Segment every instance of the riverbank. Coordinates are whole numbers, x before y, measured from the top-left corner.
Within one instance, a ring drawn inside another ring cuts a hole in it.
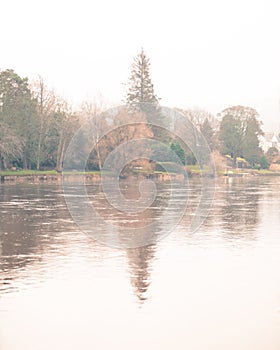
[[[41,172],[36,171],[32,172],[24,173],[19,172],[11,174],[10,172],[6,173],[0,173],[1,184],[9,183],[7,184],[28,183],[62,183],[62,181],[66,182],[81,183],[93,183],[101,181],[101,172],[68,172],[64,173],[52,172]],[[150,174],[139,173],[126,177],[126,179],[136,178],[143,179],[152,178],[161,181],[165,181],[176,180],[180,181],[184,180],[184,176],[182,174],[168,173],[158,173]],[[102,177],[109,180],[113,178],[113,175],[108,172],[102,173]]]
[[[8,183],[43,183],[41,182],[62,183],[62,177],[64,181],[75,182],[80,182],[85,180],[86,183],[97,182],[101,181],[101,174],[99,171],[87,172],[64,172],[63,174],[54,170],[46,171],[34,171],[30,170],[24,171],[18,170],[20,171],[4,171],[0,172],[1,184]],[[262,176],[280,176],[280,172],[267,170],[239,169],[228,171],[217,171],[216,176],[219,177],[225,176],[230,177],[239,177]],[[160,181],[183,180],[184,178],[183,174],[162,172],[148,173],[142,172],[131,175],[131,177],[156,179]],[[212,177],[214,176],[206,171],[200,171],[198,168],[188,169],[188,177],[196,177],[203,176]],[[109,171],[102,174],[109,179],[113,177]]]
[[[63,179],[70,182],[78,182],[83,181],[84,177],[88,181],[93,182],[100,181],[101,177],[100,172],[85,172],[87,173],[79,172],[68,172],[62,173],[54,170],[48,171],[41,171],[23,170],[21,171],[4,171],[0,172],[0,178],[1,184],[8,183],[37,183],[46,182],[61,183]]]

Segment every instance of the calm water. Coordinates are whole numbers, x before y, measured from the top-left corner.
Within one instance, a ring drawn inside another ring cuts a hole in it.
[[[199,199],[200,185],[199,180],[191,180],[189,184],[189,200],[187,214],[171,235],[153,245],[132,249],[116,249],[105,246],[81,232],[71,218],[66,207],[61,187],[57,185],[6,185],[0,187],[0,350],[101,349],[144,349],[251,350],[280,350],[280,178],[259,178],[237,179],[218,179],[213,207],[205,222],[195,234],[188,234],[190,222]],[[143,217],[124,218],[103,209],[103,214],[118,225],[138,225],[161,215],[162,205],[168,194],[167,185],[158,185],[158,199],[151,210]],[[88,191],[100,205],[101,201],[99,185],[88,186]],[[123,183],[124,194],[133,197],[134,186]],[[174,193],[180,199],[179,187]],[[209,179],[209,187],[214,183]]]

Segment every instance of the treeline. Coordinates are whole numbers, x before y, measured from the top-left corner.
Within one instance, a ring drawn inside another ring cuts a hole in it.
[[[12,70],[5,70],[0,73],[0,167],[3,169],[13,167],[25,169],[33,169],[54,168],[61,169],[64,155],[67,145],[69,141],[78,127],[79,123],[78,117],[71,109],[67,102],[60,98],[52,91],[47,88],[45,82],[40,78],[35,82],[30,84],[27,78],[22,78]]]
[[[102,113],[103,106],[101,101],[88,101],[83,103],[78,110],[73,110],[70,105],[53,91],[48,88],[44,80],[40,77],[34,82],[30,83],[27,78],[22,78],[12,70],[0,71],[0,169],[8,169],[14,166],[18,169],[34,169],[38,170],[53,169],[62,170],[64,156],[70,141],[80,126],[89,121],[91,138],[95,145],[94,149],[90,150],[87,165],[88,170],[97,170],[102,167],[107,156],[111,151],[123,142],[141,137],[154,138],[166,144],[166,150],[153,148],[154,156],[165,162],[173,162],[175,153],[184,165],[192,165],[198,162],[191,149],[180,140],[164,130],[149,125],[149,121],[139,104],[148,102],[152,107],[152,113],[155,119],[163,117],[159,110],[159,99],[155,94],[149,71],[150,62],[143,50],[135,57],[131,70],[131,74],[127,87],[126,103],[127,109],[120,112],[117,119],[111,120],[106,113]],[[239,158],[243,159],[246,166],[268,168],[268,162],[259,145],[259,137],[262,133],[259,115],[253,108],[241,106],[234,106],[225,109],[216,117],[206,111],[197,109],[179,110],[183,115],[194,124],[204,137],[208,144],[211,152],[219,153],[230,159],[234,168],[237,164]],[[128,126],[117,129],[121,125],[139,121],[147,122],[147,126]],[[112,122],[115,130],[106,134],[106,130],[112,129]],[[79,163],[79,159],[73,159],[73,163]],[[82,151],[86,146],[80,145]]]

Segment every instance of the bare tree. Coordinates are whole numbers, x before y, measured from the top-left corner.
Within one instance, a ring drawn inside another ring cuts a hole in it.
[[[147,119],[144,113],[136,110],[133,115],[125,109],[118,112],[113,121],[113,130],[109,132],[101,142],[102,148],[105,152],[103,154],[103,161],[112,150],[119,149],[119,151],[115,153],[111,163],[113,168],[118,169],[120,164],[127,164],[122,171],[122,175],[126,175],[131,172],[132,168],[136,165],[142,165],[147,168],[148,165],[146,161],[147,157],[152,155],[152,151],[149,154],[149,150],[143,148],[144,143],[139,143],[139,148],[135,149],[135,146],[130,141],[143,139],[152,139],[154,135],[151,129],[147,123]],[[135,155],[135,161],[126,163],[128,159],[134,159],[133,155]],[[139,155],[143,154],[142,160],[139,159]],[[120,148],[117,146],[123,146]],[[137,161],[136,159],[137,154]]]
[[[206,119],[207,119],[213,129],[216,130],[218,129],[218,121],[213,114],[212,114],[206,110],[198,108],[190,108],[192,109],[180,110],[195,126],[200,128],[202,126]]]
[[[12,129],[12,128],[2,121],[0,121],[0,168],[1,170],[3,164],[4,170],[7,166],[7,162],[9,158],[14,158],[21,157],[22,155],[23,150],[24,146],[24,142],[23,139],[16,135],[16,134]]]
[[[37,81],[34,81],[31,85],[31,90],[33,98],[37,101],[37,105],[39,121],[38,139],[37,143],[36,158],[36,169],[39,170],[41,162],[44,158],[44,152],[43,147],[46,143],[46,139],[51,126],[53,113],[56,111],[57,105],[57,99],[55,93],[51,90],[48,89],[45,82],[41,76],[39,76]]]
[[[97,98],[92,101],[84,101],[81,106],[81,110],[80,114],[82,118],[81,122],[85,122],[89,124],[90,133],[89,138],[90,136],[91,144],[95,145],[94,149],[95,148],[97,159],[99,169],[103,168],[102,167],[101,152],[100,146],[100,142],[102,135],[106,129],[107,125],[106,124],[105,116],[104,112],[108,107],[101,95]]]
[[[63,160],[69,143],[71,139],[74,134],[78,129],[80,124],[78,115],[74,114],[71,108],[68,103],[64,99],[59,99],[57,106],[57,110],[54,115],[55,128],[58,134],[58,141],[56,157],[56,168],[58,172],[62,171],[63,165]]]

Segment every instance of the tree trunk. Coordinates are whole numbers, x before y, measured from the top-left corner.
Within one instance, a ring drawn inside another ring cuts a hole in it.
[[[97,144],[96,151],[98,161],[98,165],[100,172],[102,167],[101,161],[99,147],[98,142]]]
[[[63,139],[63,132],[60,134],[59,141],[57,149],[56,165],[57,170],[60,171],[59,168],[60,160],[61,156],[61,152]]]
[[[57,170],[58,172],[62,172],[63,166],[63,162],[65,150],[65,148],[66,144],[65,139],[62,144],[60,153],[59,158],[57,165]]]
[[[41,151],[42,135],[42,119],[41,117],[41,122],[39,134],[38,146],[36,163],[36,169],[39,170],[41,161]]]
[[[23,155],[23,169],[26,170],[27,170],[28,166],[27,168],[27,158],[25,152]]]

